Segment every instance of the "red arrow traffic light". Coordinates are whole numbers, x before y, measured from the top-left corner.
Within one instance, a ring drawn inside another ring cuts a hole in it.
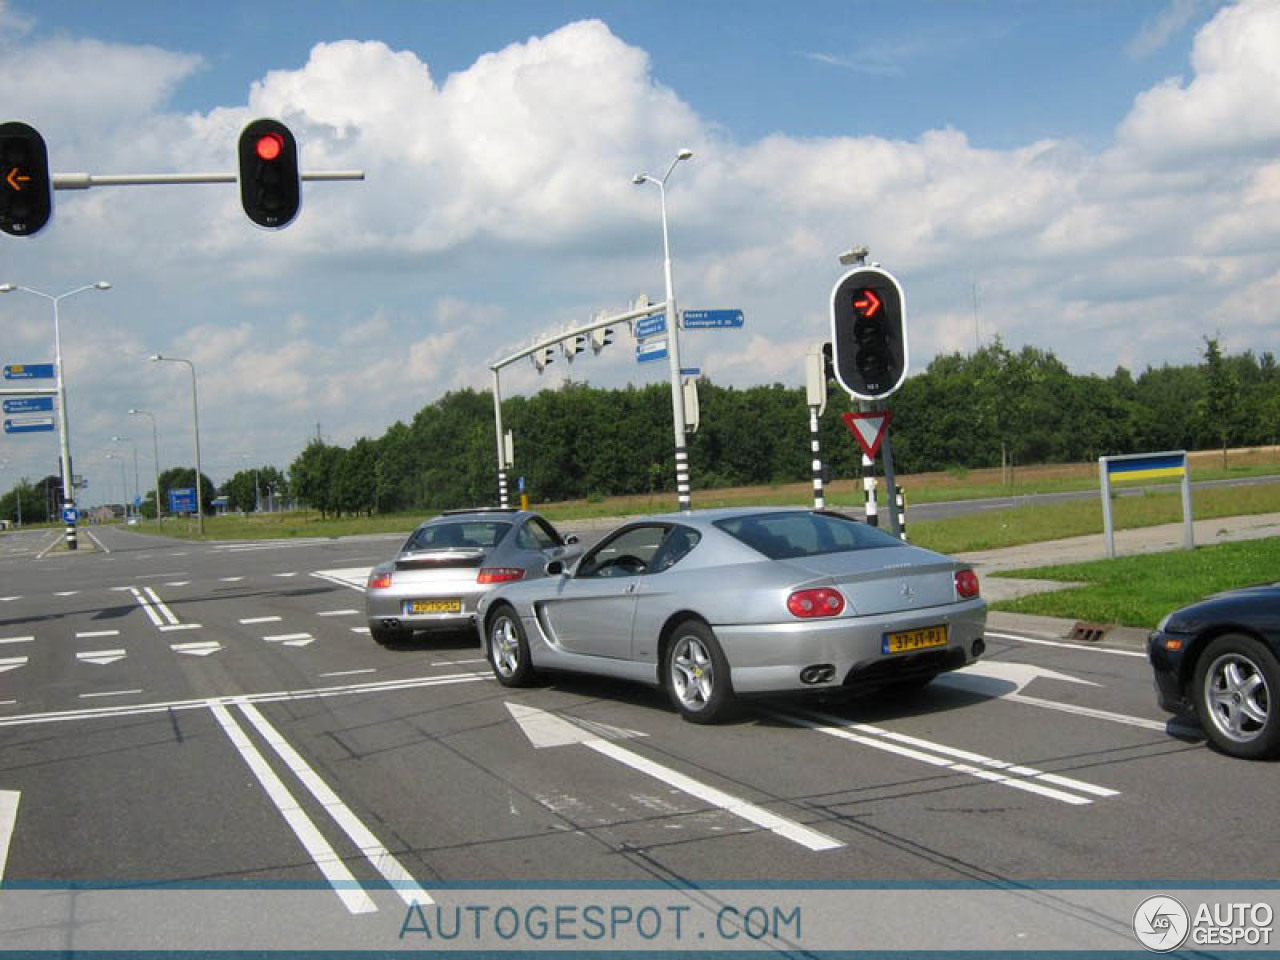
[[[869,318],[875,315],[881,306],[881,301],[872,289],[865,289],[860,291],[862,298],[854,301],[854,306],[861,311],[863,317]]]

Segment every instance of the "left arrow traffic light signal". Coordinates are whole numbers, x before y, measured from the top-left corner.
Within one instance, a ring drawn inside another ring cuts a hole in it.
[[[240,186],[243,210],[255,224],[268,229],[280,229],[292,222],[299,212],[301,195],[297,142],[288,127],[274,119],[262,118],[249,123],[240,134],[238,149]]]
[[[53,213],[52,184],[45,141],[35,129],[24,123],[13,121],[0,124],[0,230],[12,236],[31,236],[43,229]]]

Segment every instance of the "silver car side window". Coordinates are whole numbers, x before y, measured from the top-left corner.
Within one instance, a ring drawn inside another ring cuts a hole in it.
[[[579,566],[577,576],[581,578],[632,576],[653,572],[652,563],[668,529],[666,525],[644,525],[627,529],[604,541],[585,557]]]

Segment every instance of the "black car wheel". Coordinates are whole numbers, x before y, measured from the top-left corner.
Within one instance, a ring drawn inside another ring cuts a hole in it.
[[[1192,693],[1200,724],[1213,744],[1226,753],[1248,759],[1263,759],[1280,755],[1280,717],[1276,697],[1280,690],[1280,664],[1266,646],[1253,638],[1236,634],[1227,634],[1214,639],[1199,656],[1194,673]]]
[[[504,604],[497,609],[488,621],[488,633],[487,654],[496,679],[503,685],[509,687],[527,686],[537,678],[532,665],[525,631],[518,615],[512,607]]]
[[[663,669],[664,681],[671,701],[684,719],[695,723],[710,724],[725,718],[733,708],[733,695],[728,663],[712,630],[703,621],[687,620],[677,625],[667,646]]]

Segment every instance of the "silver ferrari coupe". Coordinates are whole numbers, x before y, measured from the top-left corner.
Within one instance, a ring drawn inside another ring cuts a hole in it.
[[[479,600],[476,623],[496,679],[506,686],[527,685],[543,670],[562,670],[603,675],[662,686],[684,719],[705,724],[723,718],[739,695],[923,685],[942,672],[963,667],[983,654],[986,609],[975,573],[968,566],[837,513],[795,508],[737,508],[687,512],[635,519],[618,528],[575,561],[551,560],[545,578],[502,585]]]

